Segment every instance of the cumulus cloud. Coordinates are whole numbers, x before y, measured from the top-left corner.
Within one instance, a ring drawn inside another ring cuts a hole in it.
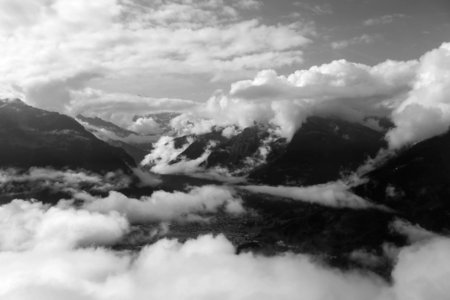
[[[205,214],[218,212],[222,207],[226,213],[233,215],[243,214],[245,210],[242,205],[242,200],[229,188],[217,186],[193,187],[189,192],[174,192],[156,191],[150,196],[141,197],[141,199],[136,199],[130,198],[120,193],[112,191],[106,198],[99,198],[93,197],[84,193],[76,195],[76,199],[81,199],[85,201],[84,208],[91,211],[107,213],[111,211],[119,212],[127,217],[132,223],[138,223],[168,221],[178,221],[187,220],[194,216]]]
[[[253,80],[238,81],[232,85],[229,93],[218,93],[211,97],[206,104],[195,111],[181,116],[173,120],[172,125],[175,129],[196,133],[211,130],[215,125],[224,127],[234,124],[240,127],[252,126],[256,122],[271,124],[278,128],[278,134],[289,139],[302,124],[306,118],[312,115],[333,116],[338,116],[350,121],[366,123],[369,116],[388,117],[392,111],[396,107],[403,101],[414,82],[418,61],[399,62],[388,61],[372,66],[354,63],[343,60],[338,60],[330,63],[304,70],[299,70],[287,76],[279,75],[273,70],[260,71]]]
[[[387,138],[391,148],[397,148],[441,134],[448,130],[450,123],[450,99],[448,96],[450,93],[450,43],[445,43],[439,48],[427,53],[420,59],[420,63],[413,89],[409,92],[408,97],[393,113],[392,119],[396,126],[393,130],[388,133]]]
[[[386,61],[374,66],[369,66],[341,60],[303,70],[299,70],[287,76],[277,74],[273,69],[259,72],[254,79],[235,82],[228,93],[217,92],[204,105],[188,113],[175,118],[171,124],[175,130],[183,134],[198,134],[208,132],[217,126],[224,127],[235,125],[242,129],[258,123],[270,124],[276,128],[275,133],[289,140],[302,124],[309,116],[334,116],[353,122],[358,122],[372,128],[379,127],[369,118],[374,117],[390,118],[396,126],[385,136],[392,150],[446,132],[450,124],[450,110],[447,96],[450,89],[450,46],[446,42],[440,47],[427,53],[417,61]]]
[[[0,251],[20,251],[38,249],[51,249],[70,248],[94,245],[110,245],[118,241],[129,229],[128,221],[117,213],[109,212],[106,214],[94,213],[84,210],[77,210],[72,208],[52,207],[45,205],[40,202],[30,202],[22,200],[15,200],[10,203],[0,207]]]
[[[349,187],[342,182],[333,182],[335,183],[320,184],[320,185],[301,187],[275,186],[253,185],[238,187],[254,193],[266,194],[279,197],[287,198],[295,200],[313,203],[326,206],[337,207],[348,207],[358,209],[362,209],[374,207],[376,206],[349,191]]]
[[[153,118],[149,117],[141,117],[136,120],[132,125],[128,127],[128,129],[144,135],[152,134],[156,134],[162,131],[159,125]]]

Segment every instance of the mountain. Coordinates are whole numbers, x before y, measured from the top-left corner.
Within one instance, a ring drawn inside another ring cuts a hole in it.
[[[121,148],[129,154],[134,160],[136,164],[143,160],[146,155],[151,151],[153,142],[157,140],[160,136],[142,136],[135,132],[123,128],[111,122],[109,122],[97,117],[87,117],[80,114],[76,117],[84,127],[98,138],[115,147]]]
[[[450,131],[445,134],[428,139],[401,150],[374,170],[365,175],[366,182],[353,189],[356,193],[377,203],[383,204],[399,212],[410,221],[429,230],[450,234]]]
[[[111,122],[108,122],[100,118],[96,117],[87,117],[80,114],[79,113],[76,117],[77,119],[90,125],[94,127],[103,129],[112,132],[118,136],[119,137],[126,137],[130,135],[134,134],[138,134],[134,132],[123,128]]]
[[[69,116],[32,107],[19,100],[0,100],[0,167],[20,167],[27,168],[33,166],[42,166],[80,168],[96,171],[109,171],[119,169],[128,171],[130,166],[135,166],[134,160],[123,150],[112,146],[98,139],[80,124]]]
[[[222,167],[226,168],[234,173],[242,173],[251,159],[258,155],[258,150],[262,145],[262,141],[269,135],[265,128],[255,126],[246,128],[238,134],[229,138],[224,136],[221,129],[216,129],[209,133],[199,135],[183,136],[174,139],[175,148],[180,148],[188,142],[188,138],[195,140],[171,163],[175,163],[181,160],[194,160],[202,156],[208,150],[211,152],[206,161],[201,164],[206,168]]]
[[[274,151],[267,157],[267,163],[251,172],[249,177],[257,182],[272,185],[288,184],[301,185],[313,185],[336,180],[342,177],[342,173],[356,170],[367,158],[375,156],[379,150],[386,146],[384,138],[384,132],[378,131],[357,123],[348,122],[338,119],[315,117],[310,117],[295,134],[287,146],[283,147],[283,141],[279,140],[272,147]]]
[[[256,125],[246,128],[238,134],[230,138],[223,136],[220,130],[196,136],[186,136],[175,138],[174,143],[176,148],[180,148],[187,143],[189,138],[194,140],[172,163],[185,159],[192,160],[199,158],[207,149],[211,152],[206,161],[201,165],[206,168],[219,167],[226,168],[236,175],[247,175],[252,182],[271,185],[312,185],[336,180],[342,177],[342,173],[354,171],[370,157],[375,156],[379,150],[387,146],[384,138],[385,132],[372,129],[358,123],[353,123],[337,119],[317,117],[310,117],[295,134],[290,143],[282,138],[275,139],[271,137],[268,128],[260,125]]]

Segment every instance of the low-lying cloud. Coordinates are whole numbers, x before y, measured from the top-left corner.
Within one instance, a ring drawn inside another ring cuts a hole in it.
[[[279,186],[252,185],[244,186],[239,186],[239,188],[250,192],[264,194],[312,203],[333,207],[346,207],[360,209],[375,207],[373,204],[349,191],[349,187],[342,182],[335,182],[331,183],[317,185],[301,187]]]
[[[391,284],[373,274],[366,272],[331,269],[312,256],[289,253],[267,256],[246,253],[236,254],[236,249],[228,239],[222,236],[203,235],[182,243],[176,240],[162,239],[139,250],[119,251],[110,247],[123,240],[135,222],[151,221],[164,222],[183,219],[189,214],[215,213],[222,208],[230,214],[242,214],[243,208],[240,199],[227,187],[205,186],[185,192],[155,192],[150,196],[135,200],[113,191],[107,198],[97,198],[86,194],[78,195],[75,208],[72,201],[61,201],[55,206],[21,200],[16,200],[0,207],[0,298],[10,300],[47,299],[95,300],[186,299],[259,299],[359,300],[364,299],[370,300],[445,299],[450,292],[447,279],[450,274],[450,239],[429,234],[424,235],[424,231],[399,221],[393,224],[393,230],[406,233],[413,245],[393,251],[397,262],[392,273],[393,280]],[[317,197],[328,196],[333,205],[349,205],[336,200],[341,192],[321,193],[318,189],[303,192],[320,195],[310,201],[318,201]]]
[[[113,172],[109,172],[103,175],[98,174],[84,170],[57,170],[50,168],[43,168],[33,167],[26,170],[22,170],[10,168],[6,169],[0,169],[0,189],[5,193],[21,192],[40,189],[48,189],[56,192],[60,191],[72,194],[77,192],[83,189],[98,192],[106,192],[111,190],[124,188],[129,186],[132,179],[121,171]]]
[[[0,251],[17,251],[38,250],[47,251],[57,249],[64,249],[95,245],[99,246],[104,245],[111,245],[120,240],[129,229],[129,225],[127,220],[116,212],[108,212],[105,214],[83,210],[79,210],[69,207],[62,207],[45,205],[40,202],[32,202],[21,200],[15,200],[10,203],[0,206]]]
[[[206,235],[181,243],[175,240],[163,239],[136,252],[122,252],[100,247],[104,243],[95,239],[110,235],[111,225],[107,219],[98,219],[104,226],[81,226],[75,241],[92,241],[91,246],[71,240],[62,234],[40,234],[39,244],[56,243],[65,247],[23,247],[19,239],[12,242],[13,247],[2,247],[0,253],[0,298],[10,300],[47,299],[95,300],[186,299],[264,299],[355,300],[365,299],[370,300],[445,299],[450,291],[447,282],[450,271],[450,241],[444,238],[436,239],[401,249],[393,273],[393,284],[391,285],[374,275],[351,271],[344,272],[331,269],[317,262],[309,256],[290,253],[268,257],[246,253],[237,255],[234,246],[222,235],[216,236]],[[52,214],[31,204],[10,215],[14,223],[33,224],[34,219],[21,217],[28,209],[32,215],[37,208],[40,223],[53,225],[53,230],[67,233],[67,227],[60,227],[61,223],[53,222]],[[2,222],[0,226],[0,232],[8,231],[11,236],[19,236],[23,226],[7,226]],[[68,224],[77,224],[77,215],[68,214],[63,217]],[[77,229],[81,223],[87,225],[93,220],[86,218],[73,228]],[[95,218],[96,213],[82,212]],[[2,212],[13,207],[2,208]]]
[[[157,191],[153,192],[151,196],[145,196],[138,199],[130,198],[120,193],[112,191],[106,198],[98,198],[82,193],[74,196],[75,198],[85,201],[83,208],[89,211],[105,213],[114,211],[126,216],[129,221],[133,223],[159,222],[176,221],[183,221],[191,219],[199,219],[202,215],[216,213],[221,209],[233,216],[240,215],[246,212],[242,204],[242,199],[236,195],[231,188],[217,186],[207,185],[200,187],[195,187],[187,192],[181,192],[177,191],[173,192]]]

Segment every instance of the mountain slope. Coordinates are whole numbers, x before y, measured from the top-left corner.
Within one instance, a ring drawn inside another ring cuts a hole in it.
[[[340,179],[342,172],[354,170],[364,162],[368,157],[376,155],[379,150],[385,146],[384,133],[376,131],[365,126],[336,119],[327,119],[319,117],[310,117],[296,133],[290,142],[285,148],[281,144],[272,146],[274,150],[268,157],[268,162],[250,174],[251,179],[265,184],[276,185],[290,183],[297,185],[312,185]]]
[[[112,123],[97,117],[87,117],[80,114],[79,113],[76,117],[79,121],[85,122],[95,127],[104,129],[112,132],[118,136],[119,137],[125,137],[134,134],[138,134],[132,131],[128,130],[127,130]]]
[[[355,192],[375,202],[381,203],[401,212],[411,221],[419,224],[427,229],[440,232],[450,232],[450,131],[442,135],[423,141],[403,150],[373,171],[365,175],[367,182],[355,188]]]
[[[133,159],[121,149],[113,147],[98,139],[77,122],[68,116],[35,108],[27,105],[23,101],[17,100],[0,100],[0,167],[19,167],[44,166],[59,167],[82,168],[97,171],[104,171],[120,169],[129,170],[128,165],[135,165]]]
[[[123,128],[113,123],[109,122],[97,117],[87,117],[79,114],[76,118],[90,132],[100,139],[115,147],[121,148],[133,158],[136,164],[142,161],[147,154],[152,150],[152,143],[158,139],[158,136],[142,136],[135,132]]]
[[[250,180],[256,183],[271,185],[311,185],[323,183],[340,179],[343,173],[354,171],[370,157],[374,157],[380,149],[387,147],[384,138],[385,132],[375,130],[363,125],[337,119],[318,117],[310,117],[295,134],[291,141],[287,142],[284,138],[275,138],[268,127],[259,124],[246,128],[237,134],[231,137],[224,136],[221,128],[216,128],[211,133],[178,137],[174,139],[174,147],[179,150],[186,144],[186,149],[179,154],[176,159],[172,160],[171,164],[183,161],[190,161],[198,159],[208,150],[209,154],[200,166],[206,169],[218,167],[228,169],[233,175],[242,176],[247,175]]]

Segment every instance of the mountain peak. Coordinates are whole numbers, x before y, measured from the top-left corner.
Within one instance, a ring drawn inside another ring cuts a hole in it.
[[[0,166],[7,167],[20,167],[43,166],[79,168],[95,170],[114,170],[119,169],[128,170],[128,165],[134,166],[134,161],[121,149],[113,147],[96,138],[93,134],[85,130],[83,126],[69,116],[55,112],[51,112],[29,106],[19,99],[2,99],[0,103],[0,146]]]
[[[18,98],[1,98],[0,100],[0,104],[4,104],[4,105],[8,104],[12,104],[28,106],[25,102]]]

